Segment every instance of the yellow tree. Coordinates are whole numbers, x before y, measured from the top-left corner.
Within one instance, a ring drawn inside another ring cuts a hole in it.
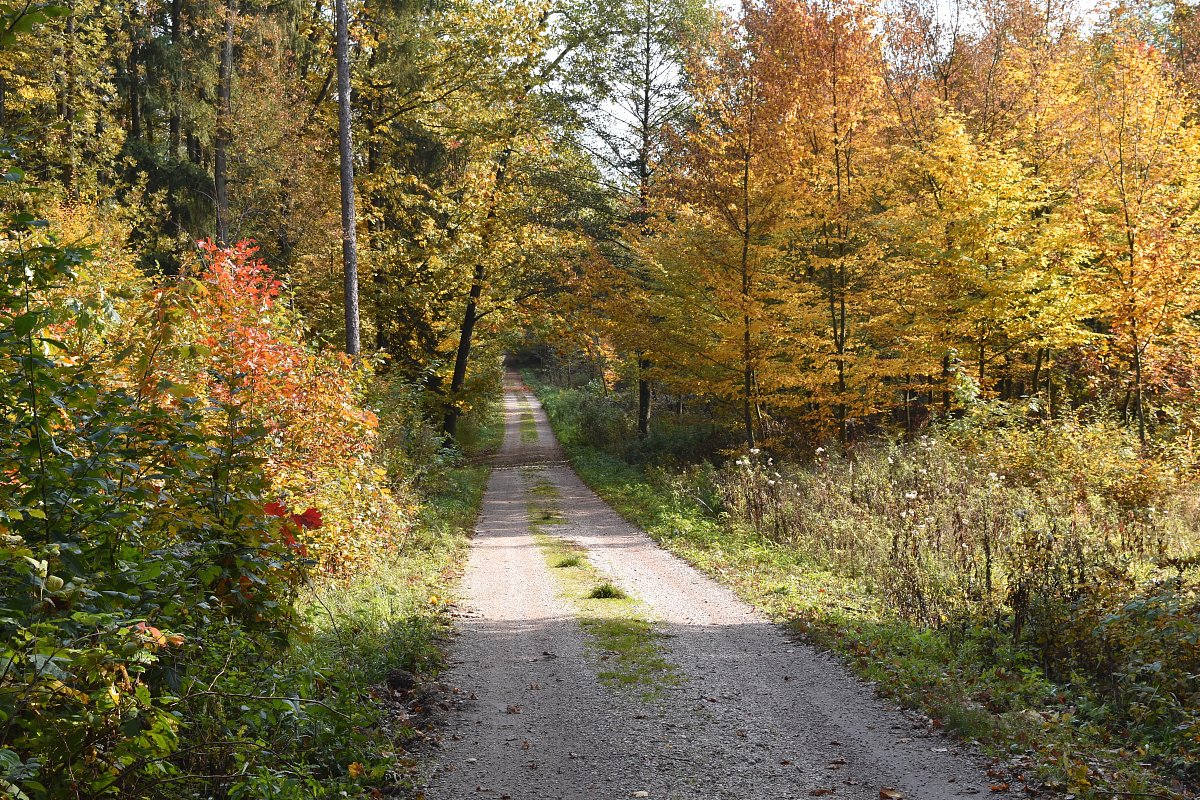
[[[793,101],[781,79],[778,61],[765,51],[770,45],[762,31],[771,23],[771,6],[746,5],[741,24],[727,23],[716,32],[711,54],[691,58],[688,77],[695,96],[694,123],[676,142],[674,155],[665,166],[659,201],[669,206],[639,244],[658,273],[650,278],[650,292],[658,292],[655,341],[649,342],[655,363],[671,365],[675,381],[736,406],[747,447],[755,447],[763,415],[763,392],[771,387],[763,372],[786,350],[786,333],[778,308],[781,298],[779,234],[783,231],[791,198],[796,147],[788,120]]]
[[[883,61],[874,8],[869,2],[812,3],[778,0],[764,32],[787,93],[795,99],[787,121],[800,148],[794,185],[790,257],[799,272],[790,312],[808,351],[805,369],[794,372],[797,388],[824,417],[832,416],[839,438],[845,441],[852,418],[861,418],[877,410],[883,395],[878,391],[895,367],[876,357],[870,325],[881,321],[875,305],[878,287],[884,282],[882,254],[870,225],[886,187],[886,108],[883,91]]]
[[[1071,232],[1056,216],[1044,213],[1046,194],[1033,169],[1013,154],[972,138],[956,115],[947,113],[930,125],[928,139],[898,146],[892,155],[900,170],[896,196],[882,227],[893,259],[900,267],[891,301],[901,310],[911,358],[919,375],[935,375],[940,367],[944,378],[949,378],[948,361],[956,352],[985,393],[997,388],[1010,397],[1025,390],[1023,364],[1036,361],[1035,373],[1043,368],[1041,353],[1077,342],[1083,337],[1080,320],[1091,315],[1091,303],[1074,279],[1081,251]],[[1035,374],[1028,385],[1039,383]]]
[[[1129,20],[1118,18],[1107,35],[1097,37],[1093,67],[1086,83],[1086,112],[1090,136],[1080,149],[1073,218],[1090,251],[1091,267],[1087,274],[1094,292],[1099,295],[1112,346],[1128,368],[1124,406],[1127,419],[1136,423],[1141,441],[1147,441],[1147,390],[1150,373],[1161,369],[1164,361],[1179,356],[1171,352],[1171,341],[1190,341],[1195,334],[1193,315],[1200,311],[1200,132],[1187,118],[1189,104],[1181,86],[1169,70],[1164,55],[1145,43]]]

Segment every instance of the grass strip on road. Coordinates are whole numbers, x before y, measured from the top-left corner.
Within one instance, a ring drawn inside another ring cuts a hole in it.
[[[657,699],[663,686],[676,684],[680,679],[674,666],[666,657],[666,638],[659,625],[645,616],[643,604],[616,585],[588,559],[586,549],[546,531],[548,527],[568,522],[558,509],[556,488],[541,473],[540,467],[524,469],[529,500],[528,508],[531,530],[560,589],[560,594],[572,604],[588,647],[599,663],[598,678],[602,684],[631,691],[648,704]]]

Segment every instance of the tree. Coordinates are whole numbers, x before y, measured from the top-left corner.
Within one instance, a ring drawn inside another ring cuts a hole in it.
[[[600,83],[589,91],[584,112],[587,135],[597,143],[592,152],[624,200],[626,225],[643,226],[649,215],[656,163],[663,157],[666,130],[682,125],[691,104],[684,85],[684,64],[689,50],[697,45],[701,32],[712,24],[707,6],[694,0],[673,0],[665,3],[648,0],[628,0],[613,7],[617,32],[609,37],[601,56],[602,65]],[[649,435],[652,406],[651,359],[634,338],[624,344],[637,354],[638,382],[637,429],[641,439]],[[624,262],[624,269],[636,284],[643,267],[630,259],[627,249],[609,249],[609,258]],[[634,314],[644,313],[644,307],[625,307]],[[610,306],[607,311],[618,312],[618,307]]]
[[[340,173],[340,195],[344,284],[345,348],[348,355],[358,356],[360,349],[356,216],[355,210],[354,159],[351,125],[351,83],[349,49],[349,23],[348,0],[336,0],[336,42],[338,105],[338,130]]]
[[[948,112],[939,120],[930,120],[928,139],[899,145],[891,157],[902,166],[889,211],[880,225],[897,268],[894,285],[901,288],[889,299],[900,311],[895,322],[903,332],[906,374],[926,376],[927,391],[937,382],[948,392],[953,374],[939,366],[949,359],[962,363],[984,392],[1010,398],[1037,391],[1047,352],[1070,346],[1086,339],[1080,320],[1092,315],[1093,306],[1077,280],[1082,254],[1071,229],[1056,215],[1045,214],[1046,191],[1030,165],[1021,163],[1015,155],[972,137],[957,116]],[[942,371],[940,382],[928,379]]]
[[[786,347],[782,318],[773,312],[781,300],[780,264],[781,236],[793,196],[798,143],[788,122],[795,100],[763,34],[773,20],[771,8],[747,7],[741,29],[728,23],[719,30],[711,58],[698,55],[688,62],[688,77],[695,101],[692,123],[673,146],[675,152],[666,163],[659,196],[670,212],[658,215],[638,245],[657,268],[656,285],[662,293],[656,314],[659,339],[653,346],[654,360],[684,371],[704,385],[706,392],[736,407],[745,444],[755,448],[763,415],[763,373]]]
[[[217,240],[222,244],[230,244],[230,211],[228,189],[228,169],[229,151],[232,145],[232,86],[234,66],[234,49],[235,29],[238,11],[237,0],[225,0],[223,15],[223,37],[221,41],[219,73],[217,91],[217,123],[214,141],[214,159],[213,174]],[[137,131],[136,124],[131,130]]]
[[[801,336],[810,343],[811,357],[798,388],[808,396],[806,401],[832,413],[839,440],[846,441],[851,421],[876,411],[876,392],[887,376],[878,372],[866,324],[872,319],[882,255],[870,224],[887,180],[884,131],[883,64],[873,5],[864,2],[811,4],[781,0],[763,31],[777,62],[775,67],[796,99],[790,123],[803,150],[795,177],[797,203],[792,212],[791,257],[797,268],[797,292],[790,309]]]
[[[1192,315],[1200,310],[1200,156],[1200,132],[1188,121],[1186,95],[1167,67],[1164,55],[1145,42],[1130,19],[1118,17],[1107,34],[1099,38],[1086,88],[1087,118],[1091,136],[1081,153],[1070,213],[1086,244],[1092,264],[1086,276],[1094,292],[1101,298],[1102,312],[1114,348],[1129,366],[1123,410],[1144,444],[1148,439],[1147,397],[1149,373],[1171,355],[1169,345],[1173,340],[1188,341],[1195,331]]]

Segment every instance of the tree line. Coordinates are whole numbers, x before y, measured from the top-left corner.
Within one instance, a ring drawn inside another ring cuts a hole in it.
[[[1196,268],[1195,13],[1186,3],[1149,0],[1085,12],[1066,0],[748,2],[731,14],[697,0],[516,4],[361,1],[346,8],[348,74],[338,81],[334,8],[323,1],[171,0],[133,3],[72,0],[38,27],[38,35],[0,57],[0,118],[32,180],[66,202],[120,208],[145,270],[171,276],[187,261],[197,239],[255,240],[268,264],[288,276],[310,331],[333,341],[343,336],[344,307],[361,281],[364,347],[421,390],[448,435],[474,400],[471,357],[492,358],[522,329],[542,330],[563,346],[622,361],[638,388],[639,432],[648,434],[655,392],[697,396],[737,424],[747,444],[796,435],[850,439],[890,425],[912,428],[962,407],[963,398],[1029,399],[1044,416],[1088,403],[1118,413],[1146,439],[1190,433],[1198,286]],[[353,137],[354,232],[359,275],[342,282],[337,126],[341,99]]]
[[[1194,12],[1188,4],[1127,4],[1083,14],[1070,3],[984,2],[963,4],[769,1],[748,3],[683,55],[682,68],[691,105],[685,120],[658,130],[651,188],[639,201],[645,220],[627,231],[628,256],[602,259],[585,282],[613,341],[638,357],[644,375],[674,392],[705,397],[737,424],[747,445],[792,437],[854,439],[885,428],[914,428],[983,397],[1025,402],[1036,417],[1085,406],[1121,416],[1142,439],[1188,437],[1194,432],[1196,340],[1200,293]]]

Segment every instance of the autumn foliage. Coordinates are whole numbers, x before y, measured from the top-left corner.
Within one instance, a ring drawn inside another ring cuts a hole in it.
[[[404,515],[384,483],[384,471],[375,460],[378,418],[362,401],[371,377],[369,367],[338,352],[315,352],[303,342],[301,319],[282,302],[282,284],[256,255],[256,248],[246,241],[225,249],[207,242],[200,244],[196,277],[180,288],[187,312],[181,326],[205,355],[176,362],[177,378],[200,393],[222,401],[233,400],[251,409],[265,430],[264,473],[276,502],[297,508],[313,508],[319,525],[301,523],[299,536],[323,570],[337,572],[364,562],[394,546],[406,524]]]
[[[146,796],[153,781],[215,771],[232,775],[283,746],[278,708],[242,703],[245,713],[219,708],[226,693],[242,691],[246,676],[228,660],[284,646],[305,625],[297,615],[296,595],[317,574],[336,578],[393,548],[406,523],[405,512],[389,493],[376,462],[377,419],[362,403],[369,369],[309,346],[277,280],[245,243],[227,249],[201,243],[193,270],[177,280],[150,281],[121,258],[120,248],[97,254],[59,244],[47,222],[17,213],[1,235],[0,405],[13,429],[0,448],[0,589],[4,648],[0,695],[0,789],[24,797]],[[273,662],[257,666],[263,676],[311,694],[320,676],[278,675]],[[324,728],[330,721],[292,715],[285,731],[299,723]],[[256,737],[262,748],[247,760],[242,744]],[[84,212],[64,207],[55,213],[66,217]]]
[[[1196,199],[1200,184],[1193,92],[1170,49],[1158,45],[1172,37],[1135,8],[1116,8],[1090,31],[1069,8],[995,2],[969,32],[951,33],[935,5],[771,1],[750,3],[684,65],[695,105],[692,118],[674,128],[653,180],[652,218],[626,231],[639,256],[594,271],[593,296],[608,338],[653,367],[647,375],[665,392],[715,402],[746,443],[863,439],[903,419],[908,433],[929,419],[961,413],[958,395],[1032,404],[1035,417],[1086,405],[1100,415],[1117,414],[1146,442],[1185,439],[1194,428],[1196,313],[1200,308]]]

